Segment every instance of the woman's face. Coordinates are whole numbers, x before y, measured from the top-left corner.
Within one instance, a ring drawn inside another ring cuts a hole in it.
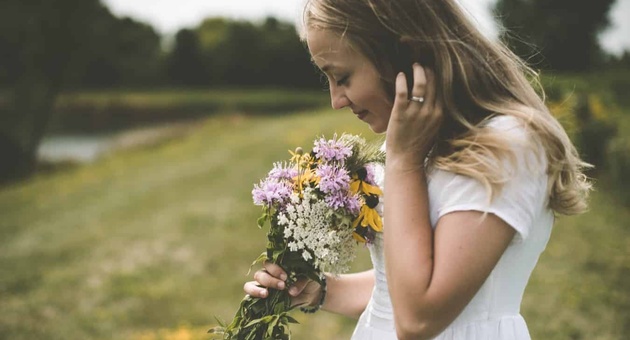
[[[388,97],[382,83],[381,77],[374,65],[363,55],[352,48],[338,36],[326,30],[308,29],[307,44],[314,63],[324,72],[328,79],[332,105],[333,109],[350,108],[357,117],[368,124],[375,133],[381,133],[386,132],[393,104],[392,99]]]

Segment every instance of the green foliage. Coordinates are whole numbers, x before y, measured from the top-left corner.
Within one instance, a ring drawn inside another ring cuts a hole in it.
[[[204,117],[222,112],[234,114],[235,116],[250,115],[282,115],[299,110],[321,107],[327,105],[329,100],[327,94],[320,91],[267,89],[246,90],[238,89],[191,90],[174,89],[170,90],[150,90],[144,91],[134,90],[86,91],[65,93],[60,96],[55,109],[55,115],[49,128],[53,131],[94,131],[113,130],[143,124],[152,124],[167,121]]]
[[[618,136],[611,141],[606,151],[607,167],[607,175],[610,176],[607,180],[611,187],[628,207],[630,204],[630,181],[627,176],[630,176],[630,138],[627,134]]]
[[[169,73],[176,84],[194,86],[259,86],[264,85],[269,86],[318,88],[319,82],[305,47],[300,41],[294,26],[268,17],[263,23],[257,24],[246,21],[240,21],[217,18],[208,18],[194,30],[182,30],[177,34],[175,46],[169,57]]]
[[[56,1],[36,0],[31,1],[3,0],[0,4],[0,80],[0,86],[9,88],[0,106],[0,158],[6,165],[0,168],[0,182],[11,180],[29,175],[35,170],[35,154],[48,125],[57,96],[65,87],[81,85],[110,85],[125,82],[131,85],[155,81],[159,51],[159,38],[152,28],[129,19],[117,19],[97,0],[60,0]]]
[[[617,135],[617,127],[619,108],[612,93],[610,84],[604,84],[600,81],[600,89],[584,78],[575,81],[568,77],[564,78],[543,78],[548,96],[547,104],[551,111],[566,129],[581,155],[586,161],[594,165],[598,170],[606,165],[606,151],[608,143]]]
[[[602,0],[596,1],[584,0],[498,0],[493,11],[507,30],[501,38],[520,56],[536,66],[560,71],[587,71],[601,64],[603,60],[603,53],[598,41],[598,34],[604,30],[609,24],[608,12],[615,0]]]

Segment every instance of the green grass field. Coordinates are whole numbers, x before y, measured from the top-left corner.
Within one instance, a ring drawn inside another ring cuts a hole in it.
[[[211,339],[204,331],[216,324],[213,315],[229,320],[243,295],[242,288],[249,265],[265,247],[265,231],[255,227],[260,208],[253,206],[250,195],[253,184],[266,174],[273,162],[289,156],[287,150],[296,146],[308,148],[315,135],[343,132],[362,133],[369,138],[375,137],[350,112],[322,110],[281,117],[216,116],[209,119],[191,135],[148,148],[121,152],[92,164],[38,177],[0,190],[0,339],[26,339]],[[621,339],[630,332],[630,245],[629,212],[616,203],[603,188],[594,193],[591,212],[583,216],[559,219],[548,248],[543,254],[527,289],[522,312],[527,320],[534,339]],[[355,321],[324,313],[312,315],[294,314],[303,323],[292,327],[294,339],[348,339]],[[367,250],[363,248],[355,269],[368,267]]]

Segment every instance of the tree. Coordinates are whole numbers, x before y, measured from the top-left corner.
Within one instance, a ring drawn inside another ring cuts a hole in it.
[[[1,83],[8,87],[0,117],[0,144],[1,159],[0,179],[7,180],[27,176],[34,171],[36,150],[44,134],[56,98],[62,87],[75,73],[70,71],[85,64],[87,52],[91,43],[90,34],[93,20],[102,15],[105,10],[97,0],[60,0],[56,1],[40,0],[25,1],[19,0],[3,0],[0,5],[0,66],[3,77]]]
[[[319,81],[304,44],[300,41],[294,26],[271,17],[260,23],[230,20],[222,18],[209,18],[205,20],[194,31],[198,39],[203,67],[198,69],[206,71],[206,81],[202,84],[216,86],[266,86],[312,88],[319,86]],[[181,52],[181,48],[176,48],[172,53],[171,60],[175,59],[175,55]],[[183,66],[179,72],[186,73],[184,63],[178,63]],[[190,52],[190,61],[194,53]]]
[[[195,31],[187,29],[182,29],[176,34],[174,49],[168,58],[167,67],[168,78],[171,83],[180,86],[200,86],[208,83],[209,77],[203,58],[198,36]]]
[[[152,85],[161,80],[162,73],[160,37],[153,27],[129,18],[117,18],[108,11],[102,15],[100,22],[92,23],[92,35],[91,39],[97,43],[91,45],[88,54],[88,63],[81,79],[75,85],[85,87],[112,87],[123,86],[127,87]]]
[[[548,68],[560,71],[583,71],[591,69],[599,65],[603,60],[604,55],[598,41],[598,34],[610,25],[608,13],[615,0],[498,0],[494,10],[495,14],[501,21],[507,31],[501,35],[505,42],[522,58],[544,68]],[[540,56],[536,55],[539,50]]]
[[[5,88],[0,101],[0,182],[28,176],[34,171],[36,163],[36,151],[48,125],[57,96],[65,88],[72,85],[104,85],[147,82],[157,73],[160,49],[158,36],[152,28],[129,19],[117,19],[97,0],[1,0],[0,5],[0,86]]]

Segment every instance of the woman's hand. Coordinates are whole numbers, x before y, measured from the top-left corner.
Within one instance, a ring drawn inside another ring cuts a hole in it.
[[[254,281],[246,282],[244,286],[244,291],[252,297],[265,298],[269,295],[267,288],[271,288],[279,290],[283,290],[288,288],[288,292],[292,299],[292,305],[314,306],[318,304],[320,300],[321,291],[321,287],[317,282],[304,278],[299,279],[296,283],[289,287],[286,286],[287,275],[281,267],[270,262],[265,262],[263,269],[259,270],[254,273]]]
[[[406,77],[404,73],[399,73],[396,79],[396,95],[386,135],[387,161],[406,168],[414,169],[423,167],[425,159],[433,145],[443,119],[443,110],[441,102],[438,100],[433,71],[416,63],[413,66],[413,82],[412,97],[423,98],[423,102],[409,100]]]

